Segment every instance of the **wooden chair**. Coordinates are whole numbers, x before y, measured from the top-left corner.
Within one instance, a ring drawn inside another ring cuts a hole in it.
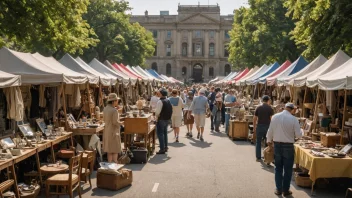
[[[10,179],[11,180],[7,180],[1,183],[0,186],[0,197],[3,198],[3,192],[10,188],[13,184],[14,186],[14,180]]]
[[[89,180],[90,187],[92,187],[91,180],[91,175],[93,171],[94,166],[94,162],[95,154],[94,156],[95,151],[91,151],[85,150],[82,157],[82,162],[81,181],[85,180],[84,181],[86,184],[87,182],[87,177]]]
[[[48,178],[46,182],[46,197],[49,197],[51,194],[56,195],[64,195],[68,194],[70,198],[73,198],[73,191],[77,189],[80,198],[81,198],[80,176],[81,174],[81,160],[82,154],[80,154],[70,159],[69,164],[69,173],[63,174],[57,174],[53,176]],[[65,192],[58,192],[58,187],[63,185]],[[50,186],[56,186],[56,192],[50,192]]]

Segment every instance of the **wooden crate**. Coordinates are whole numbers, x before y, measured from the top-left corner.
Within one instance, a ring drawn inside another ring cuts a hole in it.
[[[248,139],[248,130],[249,132],[248,126],[248,122],[246,121],[234,121],[234,125],[233,134],[232,138],[241,138]]]
[[[333,132],[331,133],[327,133],[321,132],[323,133],[320,133],[321,144],[326,147],[333,147],[337,146],[335,145],[340,143],[340,139],[341,137],[340,135]],[[328,134],[333,134],[331,135]]]
[[[147,134],[150,130],[151,114],[148,114],[144,117],[136,117],[138,118],[131,117],[127,118],[127,116],[124,120],[125,132],[127,134]]]
[[[235,121],[234,120],[230,120],[229,123],[229,132],[228,136],[231,138],[233,138],[234,123]]]

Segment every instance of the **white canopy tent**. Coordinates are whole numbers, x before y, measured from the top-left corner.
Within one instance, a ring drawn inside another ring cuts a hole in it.
[[[258,66],[255,66],[255,67],[251,69],[248,73],[239,80],[234,83],[238,86],[241,85],[241,82],[244,81],[250,77],[260,69]]]
[[[85,70],[87,70],[94,75],[99,77],[100,78],[100,82],[103,86],[107,86],[116,85],[117,81],[117,77],[111,76],[113,77],[107,76],[99,72],[91,67],[84,61],[79,57],[78,56],[75,60],[79,63],[87,69]]]
[[[318,79],[319,76],[325,74],[338,67],[348,60],[350,57],[343,52],[344,51],[339,50],[337,53],[317,69],[300,77],[295,79],[294,82],[294,86],[296,87],[300,87],[306,85],[309,87],[313,87],[317,85]]]
[[[321,76],[319,76],[318,83],[320,89],[325,90],[338,90],[347,88],[351,89],[352,87],[352,82],[348,78],[352,76],[352,58],[346,62],[339,67],[338,67],[331,71]]]
[[[0,88],[5,88],[9,87],[20,86],[21,84],[21,77],[19,75],[15,75],[5,72],[4,72],[0,70]]]
[[[87,69],[68,54],[66,54],[58,61],[62,64],[72,70],[83,75],[86,75],[88,78],[90,84],[98,84],[99,82],[99,76],[97,76],[89,72],[89,70]]]
[[[113,79],[118,79],[120,81],[124,81],[122,82],[127,83],[129,82],[129,78],[125,78],[122,76],[118,74],[118,73],[107,67],[102,63],[95,58],[89,63],[89,66],[100,73]],[[112,80],[112,83],[115,84],[116,84],[117,81],[116,80]]]
[[[4,47],[0,51],[0,70],[9,73],[21,76],[21,80],[22,84],[47,84],[60,83],[65,82],[63,83],[71,84],[75,83],[75,79],[69,76],[55,70],[49,67],[38,60],[31,55],[33,54],[27,53],[17,52]]]
[[[313,73],[307,77],[306,85],[309,87],[315,87],[318,83],[318,78],[323,75],[337,68],[350,59],[350,57],[341,50],[339,50],[336,54],[320,67],[319,70]]]
[[[134,67],[136,71],[138,71],[143,74],[145,74],[145,76],[147,76],[152,79],[153,79],[158,82],[161,82],[161,80],[155,77],[148,72],[143,69],[139,66],[135,66],[137,67]]]
[[[55,71],[61,72],[65,74],[65,76],[69,76],[72,82],[74,82],[71,84],[83,84],[87,82],[88,81],[88,77],[85,75],[83,75],[72,70],[63,65],[55,59],[52,57],[46,57],[38,53],[34,53],[36,54],[32,54],[32,56],[42,63],[46,65],[52,69],[57,70]],[[68,84],[70,84],[69,82]]]
[[[126,67],[131,71],[137,75],[138,75],[144,79],[142,80],[145,80],[149,82],[151,82],[155,79],[151,77],[143,73],[142,73],[136,69],[136,67],[131,66],[127,65]]]
[[[277,81],[278,86],[294,85],[294,80],[299,78],[305,75],[306,74],[311,72],[318,68],[326,62],[328,60],[322,55],[320,55],[316,58],[304,68],[298,72],[292,75],[286,77],[280,78]],[[305,82],[304,80],[303,82]]]
[[[258,71],[254,73],[246,79],[244,81],[240,81],[242,85],[243,84],[252,85],[252,81],[256,80],[257,79],[267,72],[270,68],[271,67],[265,64],[261,67],[261,68],[257,70]]]

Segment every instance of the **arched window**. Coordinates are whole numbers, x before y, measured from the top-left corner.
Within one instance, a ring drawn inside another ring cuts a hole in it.
[[[226,77],[229,73],[230,75],[231,70],[231,66],[228,64],[226,64],[225,67],[225,75]]]
[[[166,66],[166,75],[171,75],[171,64],[168,63]]]
[[[157,72],[158,70],[157,63],[156,62],[152,63],[152,64],[151,68]]]
[[[214,77],[214,68],[213,67],[209,67],[209,75],[210,77]]]
[[[187,75],[187,69],[188,68],[184,67],[182,69],[182,74],[183,76]]]
[[[215,50],[214,43],[210,43],[209,46],[209,56],[214,56],[215,54]]]
[[[188,43],[182,43],[182,56],[187,56],[187,46],[188,48],[187,44]]]

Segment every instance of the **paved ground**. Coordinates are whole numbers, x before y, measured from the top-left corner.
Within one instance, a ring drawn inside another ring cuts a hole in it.
[[[160,197],[164,198],[169,197],[201,197],[205,198],[222,197],[237,198],[278,197],[273,194],[275,188],[274,177],[274,167],[269,167],[259,162],[255,161],[254,153],[255,147],[248,142],[242,141],[231,141],[224,133],[223,127],[221,133],[211,132],[207,129],[204,136],[205,142],[201,142],[196,139],[184,139],[186,128],[182,126],[181,133],[180,143],[169,143],[169,153],[166,155],[154,155],[147,164],[140,165],[132,164],[126,167],[133,170],[133,185],[119,191],[109,191],[96,188],[96,180],[92,179],[93,187],[91,190],[88,184],[83,187],[84,191],[83,198],[94,197],[122,197],[135,198]],[[329,198],[340,197],[344,197],[345,188],[338,188],[335,186],[328,189],[317,189],[315,197],[324,197]],[[298,188],[292,180],[291,187],[293,193],[293,197],[299,198],[310,197],[310,189]],[[169,142],[174,142],[173,136],[173,132],[169,132]],[[156,190],[154,186],[157,182],[159,185]],[[157,192],[152,192],[153,188]]]

